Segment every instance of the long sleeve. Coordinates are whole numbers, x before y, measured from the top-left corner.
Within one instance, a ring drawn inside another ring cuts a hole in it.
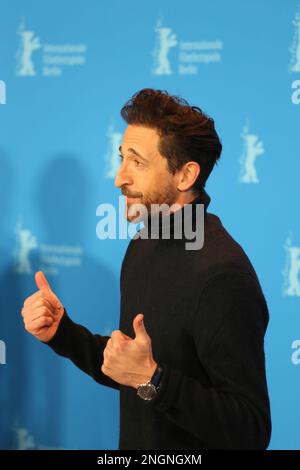
[[[201,295],[196,313],[191,322],[191,333],[199,361],[207,374],[209,381],[209,385],[202,383],[195,378],[185,375],[184,370],[178,370],[165,364],[160,390],[152,402],[147,402],[145,406],[155,406],[177,425],[196,436],[207,445],[207,449],[264,449],[268,446],[271,430],[270,412],[265,373],[264,344],[264,336],[268,321],[268,310],[263,296],[255,280],[250,275],[242,273],[226,273],[217,277],[207,285]]]
[[[93,378],[97,382],[103,385],[119,390],[120,388],[119,384],[101,372],[101,367],[103,363],[103,353],[109,337],[91,333],[87,328],[73,322],[65,310],[57,331],[53,338],[49,342],[45,343],[53,349],[58,354],[68,358],[78,367]]]

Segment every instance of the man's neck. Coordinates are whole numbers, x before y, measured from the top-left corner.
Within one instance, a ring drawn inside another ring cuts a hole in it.
[[[189,204],[190,203],[198,197],[199,197],[201,193],[199,192],[195,193],[197,192],[187,191],[189,192],[179,192],[177,200],[173,203],[179,205],[181,209],[185,204]]]

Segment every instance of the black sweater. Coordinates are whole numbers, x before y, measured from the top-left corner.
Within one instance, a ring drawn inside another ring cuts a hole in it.
[[[121,312],[119,329],[134,339],[133,319],[141,311],[144,315],[145,327],[152,341],[153,358],[164,368],[160,389],[153,401],[147,402],[138,397],[134,388],[120,385],[102,373],[103,352],[109,337],[93,334],[84,327],[73,322],[65,311],[57,332],[48,344],[55,352],[72,360],[78,367],[91,376],[100,384],[120,390],[120,432],[119,449],[264,449],[268,446],[271,430],[270,411],[265,372],[264,337],[269,318],[267,305],[254,269],[242,248],[228,233],[217,216],[206,212],[210,199],[205,190],[203,195],[193,201],[193,208],[199,203],[205,203],[205,236],[203,249],[197,250],[185,250],[185,239],[144,239],[138,236],[130,241],[122,266],[121,275]]]

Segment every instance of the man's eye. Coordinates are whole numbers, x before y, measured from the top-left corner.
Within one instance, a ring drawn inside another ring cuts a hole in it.
[[[133,160],[136,165],[136,166],[140,167],[145,165],[144,164],[138,160],[134,159],[136,160]],[[124,158],[120,153],[118,156],[119,160],[120,158],[121,163],[123,162]]]

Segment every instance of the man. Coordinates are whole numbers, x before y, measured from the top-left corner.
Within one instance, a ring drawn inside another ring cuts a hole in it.
[[[210,199],[203,187],[221,153],[222,147],[212,120],[198,108],[190,106],[186,101],[159,90],[144,89],[134,95],[122,109],[121,114],[128,124],[120,147],[121,163],[115,182],[127,199],[127,220],[144,220],[145,226],[130,242],[122,265],[121,276],[121,312],[119,329],[109,337],[93,334],[84,327],[73,322],[41,272],[36,273],[37,292],[27,299],[22,310],[26,330],[51,347],[55,352],[70,359],[99,383],[120,390],[120,449],[264,449],[268,446],[271,428],[269,404],[265,373],[264,336],[268,322],[268,308],[254,269],[240,245],[228,234],[218,217],[206,211]],[[184,215],[187,207],[193,207],[184,223],[197,227],[197,206],[204,204],[204,243],[201,249],[187,251],[185,236],[177,238],[175,216]],[[151,224],[152,206],[165,202],[170,208],[158,220],[158,224]],[[166,221],[170,231],[169,239],[162,236],[162,223]],[[152,237],[141,236],[150,227]],[[170,206],[177,203],[177,211]]]

